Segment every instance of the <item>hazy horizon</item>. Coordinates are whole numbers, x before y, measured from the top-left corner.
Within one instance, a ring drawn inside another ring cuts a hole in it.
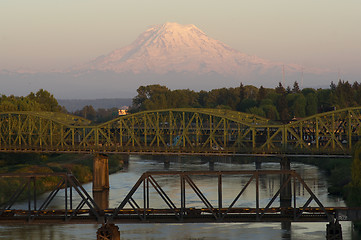
[[[44,0],[26,1],[22,0],[18,1],[3,0],[0,5],[0,71],[23,71],[48,73],[69,68],[89,61],[130,44],[150,26],[167,22],[177,22],[183,24],[194,24],[210,37],[220,41],[243,53],[263,58],[271,61],[302,65],[306,71],[311,68],[319,68],[328,69],[332,74],[326,80],[308,79],[313,86],[328,86],[331,81],[335,82],[340,78],[351,82],[360,81],[361,71],[361,34],[359,30],[361,2],[354,0],[343,2],[334,0],[328,1],[315,1],[307,0],[300,2],[282,0],[268,1],[264,0],[252,1],[242,1],[212,2],[203,0],[174,2],[164,1],[122,1],[110,0],[105,3],[94,0],[50,2]],[[20,75],[10,81],[4,78],[0,79],[3,94],[18,94],[42,87],[56,94],[58,98],[69,98],[66,94],[76,90],[61,86],[60,82],[64,77],[45,80],[38,76],[33,79]],[[83,93],[79,98],[106,97],[106,93],[100,96],[96,94],[99,89],[93,89],[90,94]],[[69,80],[66,84],[71,83],[92,85],[92,83],[82,83]],[[110,97],[118,97],[116,93],[109,89]],[[280,79],[273,80],[269,87],[275,85]],[[293,79],[288,79],[287,85],[292,85]],[[232,87],[237,83],[232,83],[223,87]],[[133,87],[125,92],[136,92]],[[239,85],[244,79],[237,79]],[[306,81],[305,86],[311,86]],[[94,87],[100,87],[94,83]]]

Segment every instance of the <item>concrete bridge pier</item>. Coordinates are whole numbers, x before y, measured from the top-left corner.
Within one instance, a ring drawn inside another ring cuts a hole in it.
[[[103,224],[102,227],[99,228],[97,232],[97,240],[120,240],[120,234],[119,229],[115,224],[111,224],[107,223],[105,224]]]
[[[326,240],[341,240],[343,239],[342,235],[342,231],[341,224],[336,220],[337,221],[332,220],[329,224],[326,225]]]
[[[93,160],[93,191],[102,191],[108,189],[109,189],[109,171],[108,160],[108,156],[104,154],[95,154]]]

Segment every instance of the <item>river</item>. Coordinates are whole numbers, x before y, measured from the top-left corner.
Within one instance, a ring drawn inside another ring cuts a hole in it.
[[[218,223],[206,224],[200,223],[198,224],[131,224],[117,225],[120,231],[121,239],[225,239],[241,239],[256,240],[260,239],[271,240],[277,239],[290,240],[325,240],[326,223],[292,223],[291,229],[282,228],[280,223]],[[55,240],[73,239],[82,240],[96,239],[96,232],[100,225],[95,224],[85,225],[44,225],[0,226],[0,239],[13,240],[46,240],[50,239]],[[138,156],[131,156],[128,167],[124,170],[110,176],[109,208],[116,208],[144,171],[155,171],[164,170],[166,165],[161,161],[142,158]],[[346,206],[341,198],[329,196],[327,192],[327,181],[325,176],[317,167],[299,163],[291,163],[291,169],[296,170],[325,206]],[[200,159],[183,157],[171,162],[167,169],[184,171],[199,170],[209,170],[209,163]],[[279,177],[271,176],[264,179],[264,184],[261,184],[261,200],[271,198],[279,186]],[[229,160],[214,163],[214,170],[255,170],[255,163],[242,164]],[[249,177],[225,180],[223,189],[225,199],[227,195],[238,194],[233,190]],[[342,222],[343,239],[361,239],[357,234],[353,232],[351,222]],[[253,187],[250,185],[250,192],[243,195],[239,206],[255,207],[254,196],[251,192]],[[164,185],[164,191],[172,193],[172,186],[176,186],[175,179],[161,178],[159,182]],[[209,187],[210,180],[204,177],[195,179],[197,185],[204,191]],[[279,170],[280,163],[270,162],[261,164],[262,170]],[[92,184],[85,184],[84,188],[91,193]],[[192,198],[186,202],[194,203],[196,208],[198,203]],[[206,196],[210,199],[216,200],[215,194]],[[302,199],[302,187],[299,191]],[[174,196],[179,193],[175,189]]]

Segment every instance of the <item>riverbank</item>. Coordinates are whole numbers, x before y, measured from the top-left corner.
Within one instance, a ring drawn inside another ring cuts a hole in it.
[[[41,154],[33,153],[29,154],[17,153],[0,153],[0,173],[45,173],[68,172],[72,172],[81,184],[91,182],[93,177],[93,154]],[[13,190],[20,186],[23,183],[18,179],[13,178],[11,179],[0,179],[0,204],[6,201],[6,196],[13,194]],[[124,160],[121,155],[110,155],[108,160],[110,173],[115,173],[123,168]],[[57,183],[56,179],[49,178],[45,178],[37,181],[37,188],[40,189],[39,194],[47,191],[53,188]]]

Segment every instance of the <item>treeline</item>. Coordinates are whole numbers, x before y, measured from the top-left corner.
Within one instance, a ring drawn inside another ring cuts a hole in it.
[[[20,97],[12,95],[8,96],[5,95],[1,95],[0,100],[0,112],[17,111],[49,111],[54,112],[67,111],[60,106],[54,96],[47,91],[40,88],[36,93],[31,92],[28,96],[20,96]]]
[[[100,123],[108,121],[117,117],[118,117],[118,108],[112,108],[108,109],[100,108],[96,110],[94,108],[92,105],[86,105],[80,110],[73,112],[74,115],[80,116],[92,121],[92,122],[96,123]]]
[[[257,87],[249,85],[245,86],[241,83],[239,87],[214,89],[210,91],[201,91],[197,92],[189,89],[171,90],[165,86],[157,85],[140,86],[137,90],[138,95],[134,97],[129,112],[133,113],[141,111],[174,108],[214,108],[227,109],[255,114],[273,120],[286,122],[294,118],[301,118],[323,112],[355,106],[361,106],[361,84],[357,82],[351,83],[339,80],[337,84],[331,82],[329,89],[300,88],[297,82],[294,82],[293,86],[284,87],[280,82],[276,88]],[[45,90],[41,89],[35,93],[32,92],[25,97],[9,96],[2,95],[0,98],[0,112],[13,111],[37,111],[68,112],[65,108],[59,105],[57,101],[52,94]],[[95,110],[92,105],[87,105],[80,110],[73,113],[73,114],[84,117],[96,123],[105,122],[118,117],[118,109],[116,108]]]
[[[331,83],[329,89],[319,89],[307,88],[301,89],[296,81],[292,87],[285,87],[280,83],[275,89],[262,87],[258,88],[250,85],[244,86],[241,82],[240,87],[215,89],[210,91],[202,91],[196,92],[188,89],[180,90],[171,90],[164,86],[158,85],[154,85],[142,86],[137,89],[137,96],[133,99],[133,103],[130,112],[136,112],[150,110],[174,108],[217,108],[234,110],[258,115],[272,120],[283,121],[288,121],[294,118],[301,118],[319,113],[348,107],[361,106],[361,85],[357,82],[351,84],[347,81],[343,81],[339,80],[338,84]]]

